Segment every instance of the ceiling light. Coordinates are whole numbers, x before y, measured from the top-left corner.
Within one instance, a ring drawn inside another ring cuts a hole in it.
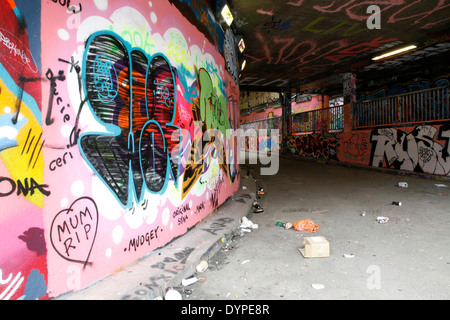
[[[242,53],[245,49],[245,43],[243,39],[242,38],[239,42],[238,47],[239,47],[239,51]]]
[[[241,65],[241,71],[244,70],[244,69],[246,65],[246,60],[244,60]]]
[[[382,59],[395,55],[408,51],[418,48],[417,47],[416,45],[411,45],[409,46],[395,50],[394,51],[388,52],[379,56],[372,58],[374,61]]]
[[[221,14],[225,21],[228,25],[229,26],[231,25],[234,19],[234,18],[227,4],[225,4],[221,12]]]

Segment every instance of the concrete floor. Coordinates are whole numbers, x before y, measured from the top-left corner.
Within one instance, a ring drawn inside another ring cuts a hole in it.
[[[258,201],[265,211],[259,214],[249,213],[248,218],[258,225],[258,229],[234,237],[229,249],[223,249],[210,259],[208,270],[196,276],[205,280],[186,287],[193,292],[185,300],[222,299],[226,300],[333,299],[450,299],[450,183],[434,180],[296,160],[281,157],[279,172],[273,176],[259,176],[258,184],[264,188],[266,194]],[[303,246],[303,239],[310,236],[323,236],[329,241],[331,254],[326,258],[306,259],[297,249]],[[307,218],[313,220],[319,227],[316,233],[287,230],[275,225],[276,221],[293,222]],[[389,217],[389,222],[383,225],[376,221],[378,216]],[[247,165],[258,176],[260,165]],[[408,182],[408,188],[401,188],[396,185],[402,181]],[[393,206],[392,201],[402,201],[402,206]],[[344,254],[354,254],[353,258],[345,258]],[[434,186],[441,183],[449,188]],[[318,284],[322,285],[322,289],[313,288]],[[242,168],[242,176],[246,173]]]

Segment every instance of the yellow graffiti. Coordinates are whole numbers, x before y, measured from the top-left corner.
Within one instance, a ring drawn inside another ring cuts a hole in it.
[[[0,156],[11,177],[15,182],[19,181],[24,185],[31,183],[31,177],[37,184],[43,184],[44,161],[43,156],[43,133],[41,125],[35,115],[31,110],[30,106],[21,99],[17,104],[18,98],[0,77],[0,115],[1,119],[11,119],[11,121],[4,121],[0,122],[0,138],[6,139],[15,143],[8,145],[0,150]],[[32,187],[30,191],[21,193],[28,200],[42,209],[44,205],[44,196],[41,192],[35,191]],[[18,114],[17,109],[21,111]]]

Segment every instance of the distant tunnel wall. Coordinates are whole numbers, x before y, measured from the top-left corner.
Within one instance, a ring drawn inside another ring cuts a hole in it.
[[[450,127],[449,123],[437,124],[378,128],[374,129],[352,130],[350,121],[344,120],[344,132],[297,135],[290,136],[283,142],[287,145],[288,154],[324,160],[333,160],[345,163],[373,167],[385,168],[444,176],[450,176]],[[350,105],[345,105],[344,110],[344,117],[351,118]]]

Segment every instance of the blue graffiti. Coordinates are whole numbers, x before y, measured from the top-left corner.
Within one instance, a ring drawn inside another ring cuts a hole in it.
[[[171,177],[176,185],[180,170],[178,160],[180,156],[179,142],[182,138],[181,129],[174,125],[176,110],[176,79],[174,71],[166,57],[160,53],[150,56],[140,49],[134,48],[115,33],[105,31],[96,33],[89,38],[84,56],[84,65],[82,79],[89,107],[98,121],[106,128],[107,133],[98,133],[88,132],[80,136],[79,147],[82,155],[99,177],[114,194],[123,206],[130,206],[133,201],[142,201],[145,190],[155,193],[164,193]]]
[[[39,272],[40,271],[35,269],[31,270],[30,274],[27,278],[27,282],[25,286],[25,294],[17,300],[37,300],[42,297],[44,297],[47,293],[47,286],[44,275]]]
[[[114,83],[117,83],[117,74],[115,69],[112,63],[108,58],[102,55],[96,57],[93,68],[94,74],[94,87],[98,92],[98,98],[104,103],[108,103],[114,100],[118,93],[117,88],[114,88]]]

